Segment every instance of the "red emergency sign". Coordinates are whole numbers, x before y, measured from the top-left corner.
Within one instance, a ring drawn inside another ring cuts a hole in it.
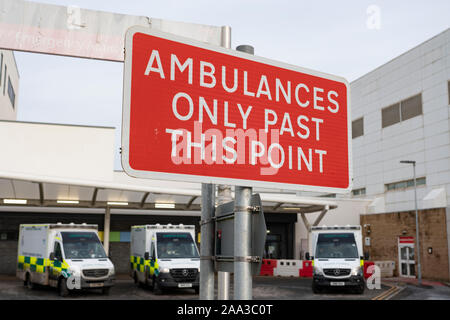
[[[125,42],[126,49],[125,56],[122,140],[122,166],[130,176],[146,178],[265,187],[328,192],[347,192],[351,187],[351,126],[349,100],[349,86],[346,79],[223,48],[214,46],[142,27],[133,27],[127,31]]]

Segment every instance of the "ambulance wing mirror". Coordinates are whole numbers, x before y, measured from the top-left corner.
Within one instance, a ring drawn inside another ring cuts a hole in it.
[[[51,252],[49,256],[49,260],[54,261],[55,260],[55,256],[54,252]]]
[[[305,254],[305,258],[306,260],[310,260],[311,257],[310,256],[309,252],[306,252]]]
[[[365,251],[367,252],[364,252],[364,260],[369,260],[370,258],[369,252]]]
[[[150,259],[150,255],[149,252],[145,252],[144,257],[145,260],[149,260]]]

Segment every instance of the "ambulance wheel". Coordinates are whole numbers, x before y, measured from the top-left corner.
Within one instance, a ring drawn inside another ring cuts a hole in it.
[[[355,290],[356,294],[363,294],[365,289],[364,283],[363,285],[358,286]]]
[[[61,297],[66,297],[68,296],[70,292],[67,286],[67,282],[65,278],[61,278],[59,281],[58,286],[58,292]]]
[[[140,285],[137,274],[135,271],[133,278],[134,279],[134,283],[138,288]]]
[[[314,294],[318,294],[322,293],[323,289],[322,291],[322,288],[314,283],[312,285],[312,290]]]
[[[157,280],[156,277],[153,277],[153,293],[156,295],[160,295],[162,294],[162,290],[160,285]]]
[[[25,284],[29,290],[30,288],[31,290],[35,288],[35,284],[31,282],[30,275],[31,274],[27,274],[25,282]]]

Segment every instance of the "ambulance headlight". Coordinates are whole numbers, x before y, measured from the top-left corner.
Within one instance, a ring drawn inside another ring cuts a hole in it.
[[[74,268],[72,267],[67,270],[68,271],[68,275],[69,274],[72,276],[79,276],[80,274],[80,270],[78,268]]]
[[[315,275],[323,275],[322,269],[318,267],[315,266],[313,269],[314,276]]]
[[[356,267],[352,268],[351,273],[352,276],[362,276],[363,274],[363,268],[362,270],[361,266]]]
[[[116,269],[112,268],[110,269],[109,270],[109,274],[107,275],[111,276],[114,276],[115,274],[115,270]]]
[[[170,271],[170,269],[168,268],[162,268],[161,271],[161,273],[169,273]]]

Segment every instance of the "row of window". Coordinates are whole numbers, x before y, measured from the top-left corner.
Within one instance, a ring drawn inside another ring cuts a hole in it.
[[[365,195],[366,193],[366,188],[358,188],[360,189],[356,189],[352,190],[352,195],[354,196]]]
[[[15,91],[14,91],[10,77],[8,75],[8,82],[6,82],[7,74],[7,67],[5,63],[3,72],[3,53],[1,53],[0,60],[0,89],[3,85],[3,95],[7,94],[6,93],[6,86],[7,88],[7,93],[13,108],[15,108]],[[3,77],[3,82],[2,80]]]
[[[385,184],[386,191],[394,190],[398,189],[402,189],[412,187],[414,187],[414,179],[409,179],[411,180],[407,180]],[[416,178],[416,184],[417,186],[426,184],[426,177]]]
[[[387,192],[388,191],[402,189],[413,187],[414,187],[414,179],[409,179],[411,180],[406,180],[385,184],[385,188]],[[366,195],[366,188],[358,188],[360,189],[356,189],[352,190],[352,195],[355,196],[359,196]],[[416,179],[416,185],[418,186],[427,184],[426,183],[426,177],[421,177]]]
[[[421,93],[408,98],[389,106],[381,110],[382,114],[382,128],[384,128],[420,115],[422,114],[422,97]],[[356,138],[360,136],[364,135],[364,127],[363,118],[359,118],[352,122],[352,138]],[[449,89],[450,91],[450,84]]]

